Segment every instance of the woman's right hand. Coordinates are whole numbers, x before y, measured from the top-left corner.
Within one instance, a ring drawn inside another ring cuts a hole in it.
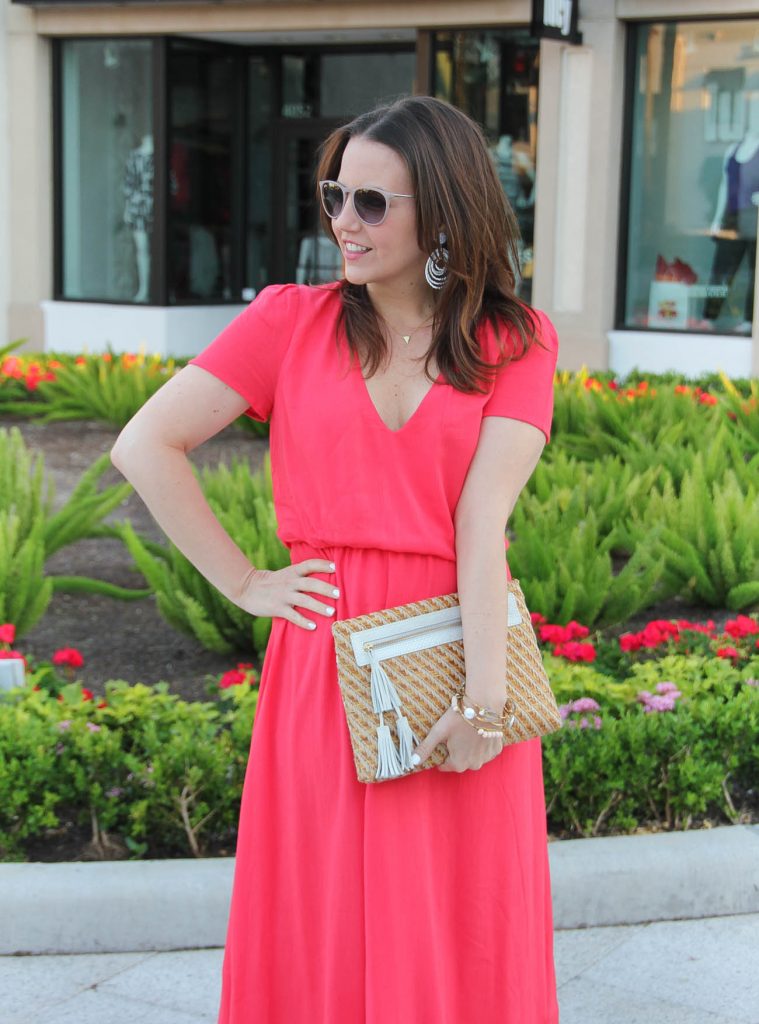
[[[340,595],[333,583],[315,578],[312,573],[334,573],[333,563],[322,559],[311,558],[285,567],[279,570],[252,569],[243,583],[239,599],[235,603],[244,610],[255,616],[282,617],[303,628],[311,630],[316,628],[316,623],[297,609],[302,608],[332,618],[335,613],[334,604],[328,604],[311,594],[334,598]]]

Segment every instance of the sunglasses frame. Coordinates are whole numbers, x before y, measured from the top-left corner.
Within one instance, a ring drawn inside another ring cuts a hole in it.
[[[323,179],[318,182],[320,199],[323,208],[328,217],[333,220],[340,216],[347,204],[349,197],[353,205],[354,212],[360,221],[368,226],[375,227],[383,223],[387,216],[390,208],[390,199],[395,198],[415,198],[415,195],[394,193],[375,186],[362,186],[350,188],[335,180],[329,179]],[[375,192],[381,194],[385,200],[385,212],[379,221],[371,222],[362,217],[355,205],[354,196],[355,192]],[[332,215],[327,209],[324,198],[324,185],[336,186],[342,190],[343,200],[343,206],[338,214]]]

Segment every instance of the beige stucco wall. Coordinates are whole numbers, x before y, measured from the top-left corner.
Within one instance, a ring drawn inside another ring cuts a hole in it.
[[[6,312],[10,297],[9,263],[10,251],[10,242],[8,229],[9,207],[9,188],[8,184],[9,166],[9,154],[6,142],[9,138],[8,111],[8,74],[6,36],[7,32],[7,8],[5,3],[0,3],[0,10],[0,348],[8,343]]]
[[[52,295],[52,161],[51,75],[50,42],[36,32],[35,11],[1,0],[6,5],[7,29],[6,45],[9,82],[9,213],[7,224],[10,252],[10,298],[6,315],[7,332],[10,339],[29,338],[29,348],[40,348],[43,340],[43,327],[40,301]]]

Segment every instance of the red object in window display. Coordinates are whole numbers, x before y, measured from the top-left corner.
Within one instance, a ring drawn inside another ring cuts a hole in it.
[[[698,280],[698,276],[691,266],[678,258],[669,263],[660,255],[657,255],[654,279],[658,281],[670,281],[692,285]]]

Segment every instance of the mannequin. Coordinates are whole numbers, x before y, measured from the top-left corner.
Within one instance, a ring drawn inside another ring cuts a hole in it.
[[[130,151],[127,158],[124,175],[123,189],[125,197],[124,222],[132,231],[135,247],[138,283],[138,288],[133,301],[138,302],[147,302],[149,289],[150,269],[150,257],[149,234],[152,228],[153,185],[154,167],[153,139],[151,134],[145,134],[142,139],[139,146]]]
[[[714,218],[709,232],[716,243],[709,284],[724,286],[724,295],[708,297],[704,309],[704,318],[712,327],[719,314],[732,281],[739,268],[745,254],[747,258],[749,279],[744,306],[744,319],[735,330],[743,334],[751,334],[754,305],[754,287],[757,243],[757,217],[759,202],[759,125],[747,130],[742,140],[728,148],[723,161],[722,174]]]

